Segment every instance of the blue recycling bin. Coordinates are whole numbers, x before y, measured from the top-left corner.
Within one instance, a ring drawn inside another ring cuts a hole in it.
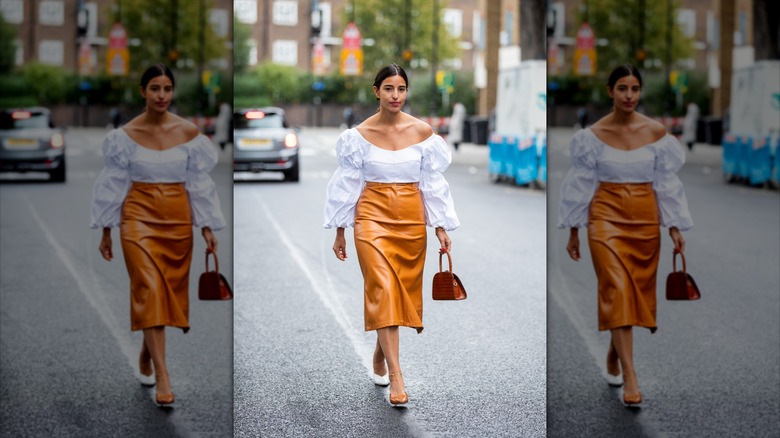
[[[537,150],[533,136],[529,136],[521,138],[518,145],[516,158],[517,162],[514,176],[516,184],[521,185],[532,183],[537,178],[538,172]]]
[[[515,136],[504,138],[504,173],[501,175],[512,179],[518,170],[519,162],[518,150],[519,146],[519,138]]]
[[[753,146],[753,139],[749,137],[740,137],[740,141],[738,142],[737,155],[737,164],[736,175],[743,179],[748,179],[750,175],[750,152]]]
[[[772,180],[777,184],[780,184],[780,136],[776,137],[773,149],[774,150],[773,157],[774,157],[773,162]]]
[[[755,140],[754,146],[749,150],[750,158],[749,182],[753,185],[759,185],[764,184],[770,180],[772,171],[772,160],[770,148],[770,139],[768,136],[765,138],[759,138]]]
[[[494,134],[490,136],[488,142],[489,152],[488,171],[491,176],[500,176],[506,173],[504,160],[505,152],[505,144],[504,137],[499,135]]]
[[[539,152],[538,159],[539,165],[539,169],[537,177],[537,181],[542,185],[546,185],[547,170],[546,151],[546,133],[541,133],[537,135],[536,144]]]
[[[737,164],[737,144],[739,140],[737,137],[731,134],[727,134],[723,139],[722,148],[722,171],[724,176],[728,178],[729,177],[736,174]]]

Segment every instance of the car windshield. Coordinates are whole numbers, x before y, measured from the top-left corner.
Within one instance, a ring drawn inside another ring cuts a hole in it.
[[[21,111],[6,112],[8,111],[0,112],[0,130],[7,130],[31,128],[48,128],[49,126],[47,115],[41,112]]]
[[[252,129],[275,128],[284,128],[284,120],[281,114],[273,113],[265,113],[261,111],[252,111],[242,114],[239,113],[234,115],[235,129]]]

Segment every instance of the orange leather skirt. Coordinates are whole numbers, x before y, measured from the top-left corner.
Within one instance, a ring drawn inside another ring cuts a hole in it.
[[[419,334],[423,329],[422,318],[422,284],[427,242],[425,216],[422,195],[416,183],[399,184],[367,182],[356,206],[354,232],[357,255],[364,279],[364,318],[366,331],[393,326],[404,326],[415,328]]]
[[[625,326],[641,326],[656,332],[656,282],[660,245],[659,217],[656,198],[651,183],[611,183],[601,182],[590,205],[588,231],[589,246],[598,282],[598,320],[599,330],[607,330]]]
[[[190,203],[183,183],[145,183],[133,182],[123,205],[120,232],[122,248],[130,280],[131,292],[131,330],[138,330],[158,326],[170,326],[182,328],[185,333],[189,330],[188,316],[189,312],[189,273],[191,262],[193,239]]]

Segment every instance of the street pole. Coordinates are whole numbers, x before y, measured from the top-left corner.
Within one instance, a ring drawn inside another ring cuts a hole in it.
[[[205,37],[205,10],[204,0],[199,0],[199,31],[198,38],[199,42],[198,49],[198,56],[197,83],[199,84],[198,91],[198,106],[197,108],[198,116],[202,116],[204,112],[204,96],[205,92],[204,85],[202,81],[204,71],[205,53],[204,55]]]
[[[432,79],[431,90],[430,113],[432,117],[437,115],[438,109],[438,102],[436,79],[436,75],[438,68],[438,32],[439,28],[438,11],[438,0],[433,0],[433,29],[431,75]]]
[[[665,72],[664,89],[665,93],[664,106],[664,116],[667,117],[671,114],[671,107],[672,91],[670,81],[671,68],[672,28],[673,23],[672,20],[672,0],[667,0],[667,16],[666,41]]]

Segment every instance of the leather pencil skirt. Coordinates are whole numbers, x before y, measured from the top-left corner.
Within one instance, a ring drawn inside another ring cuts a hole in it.
[[[366,331],[393,326],[406,326],[416,329],[419,334],[423,329],[422,284],[427,242],[425,216],[422,195],[416,183],[385,183],[367,182],[357,204],[354,231],[356,250],[364,281],[364,318]]]
[[[588,231],[588,241],[598,282],[598,330],[607,330],[627,326],[638,326],[648,328],[654,333],[656,329],[656,282],[660,245],[659,215],[656,198],[651,183],[613,183],[601,182],[590,205]]]
[[[191,263],[193,240],[191,213],[189,199],[183,183],[145,183],[133,182],[123,205],[120,232],[122,248],[130,280],[131,295],[130,305],[132,330],[139,330],[157,326],[171,326],[181,328],[186,333],[189,329],[189,274]]]

